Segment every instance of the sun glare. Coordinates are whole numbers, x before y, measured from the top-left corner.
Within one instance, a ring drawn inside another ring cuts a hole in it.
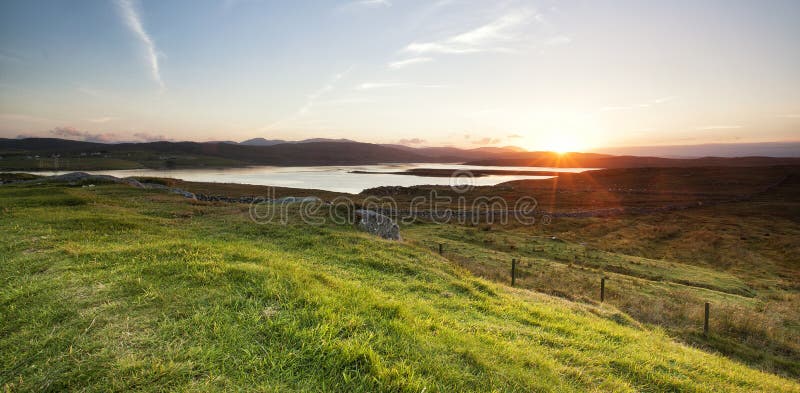
[[[569,152],[578,152],[585,148],[578,139],[569,134],[555,132],[543,140],[537,145],[535,150],[542,150],[551,151],[559,154],[563,154]]]

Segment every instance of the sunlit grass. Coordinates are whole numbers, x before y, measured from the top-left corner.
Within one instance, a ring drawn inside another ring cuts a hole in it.
[[[244,206],[194,204],[175,196],[117,186],[82,188],[4,186],[0,191],[0,280],[0,383],[9,391],[156,391],[173,390],[344,391],[348,392],[409,391],[799,391],[798,384],[677,343],[659,331],[641,328],[613,307],[582,305],[479,279],[425,248],[375,239],[348,227],[328,226],[311,227],[300,223],[256,225],[247,220]]]

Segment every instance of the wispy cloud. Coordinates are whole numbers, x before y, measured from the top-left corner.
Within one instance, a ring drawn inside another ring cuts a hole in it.
[[[363,91],[366,90],[384,89],[391,88],[409,88],[413,87],[420,88],[442,88],[447,87],[446,85],[432,84],[417,84],[402,82],[367,82],[356,85],[354,89]]]
[[[520,27],[531,21],[538,21],[541,17],[536,11],[525,9],[506,14],[488,23],[473,29],[440,40],[423,42],[412,42],[404,48],[404,52],[418,53],[461,54],[497,51],[512,51],[507,46],[520,40],[521,36]]]
[[[646,108],[657,105],[663,104],[667,102],[674,100],[678,98],[674,96],[669,96],[665,97],[662,97],[655,99],[642,103],[629,105],[607,106],[601,108],[600,111],[607,112],[629,110],[640,108]]]
[[[549,38],[544,41],[544,45],[549,46],[557,46],[570,44],[573,40],[571,38],[565,35],[557,35]]]
[[[784,114],[778,115],[778,118],[795,119],[800,118],[800,113],[794,113],[792,114]]]
[[[319,105],[334,106],[338,105],[361,104],[374,102],[374,100],[370,98],[362,97],[343,97],[339,98],[330,99],[322,101],[318,101],[315,105]]]
[[[485,137],[483,138],[478,140],[474,140],[470,143],[477,145],[489,145],[496,144],[501,142],[501,139],[497,138]]]
[[[734,129],[739,129],[744,127],[741,125],[706,125],[704,126],[700,126],[693,128],[696,130],[715,130]]]
[[[349,4],[360,6],[373,7],[381,6],[388,7],[392,5],[391,1],[387,0],[357,0],[359,1],[354,1]]]
[[[518,134],[512,134],[507,136],[508,139],[514,139],[523,138],[523,136]]]
[[[105,94],[99,90],[90,87],[82,86],[81,86],[76,88],[77,91],[88,96],[99,98],[103,96]]]
[[[396,82],[366,82],[360,84],[355,87],[356,90],[369,90],[389,88],[408,87],[409,85],[408,83]]]
[[[664,97],[658,98],[652,101],[653,104],[660,104],[672,101],[678,98],[677,96],[668,96]]]
[[[57,127],[51,130],[50,135],[71,139],[78,139],[91,142],[100,142],[104,143],[113,141],[113,135],[108,133],[92,133],[79,130],[73,127],[63,126],[65,127]]]
[[[304,104],[293,114],[285,118],[276,121],[262,128],[261,131],[267,131],[290,122],[295,121],[308,114],[314,107],[320,99],[334,90],[336,83],[347,75],[353,68],[352,66],[346,70],[334,75],[321,87],[308,95]]]
[[[392,2],[388,0],[357,0],[353,1],[347,2],[336,7],[337,10],[342,11],[359,9],[368,8],[375,8],[390,7],[392,6]]]
[[[418,138],[412,138],[408,139],[401,139],[397,142],[398,144],[407,145],[414,145],[421,144],[426,142],[426,140]]]
[[[601,108],[600,110],[604,112],[619,111],[626,110],[630,110],[635,108],[639,106],[637,105],[620,105],[618,106],[606,106]]]
[[[163,90],[165,86],[160,73],[160,69],[158,57],[158,51],[154,42],[143,26],[142,20],[136,8],[133,0],[117,0],[117,4],[122,18],[124,22],[129,29],[143,45],[146,52],[146,58],[153,78]]]
[[[153,134],[145,132],[138,132],[133,134],[134,141],[145,142],[167,141],[171,141],[174,139],[169,138],[164,135],[160,134]]]
[[[100,117],[96,118],[92,118],[86,120],[89,122],[94,123],[106,123],[118,119],[115,117]]]
[[[427,63],[433,61],[433,59],[429,57],[414,57],[389,63],[388,67],[392,69],[398,69],[417,64]]]
[[[309,112],[313,107],[318,99],[322,97],[329,92],[334,89],[336,83],[346,75],[351,70],[349,69],[345,71],[337,74],[332,77],[324,86],[308,95],[305,105],[298,110],[298,115],[303,115]]]

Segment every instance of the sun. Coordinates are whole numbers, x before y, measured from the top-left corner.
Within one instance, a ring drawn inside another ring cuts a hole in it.
[[[566,133],[553,132],[540,140],[538,145],[538,149],[541,150],[551,151],[560,154],[564,154],[570,152],[578,152],[585,148],[579,139],[570,134]]]
[[[558,141],[558,142],[551,145],[547,150],[552,151],[559,154],[564,154],[574,150],[569,143],[567,143],[564,141]]]

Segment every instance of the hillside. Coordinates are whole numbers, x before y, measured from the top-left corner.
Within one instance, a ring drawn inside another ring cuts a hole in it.
[[[509,262],[513,257],[521,261],[517,268],[516,285],[576,301],[597,305],[599,278],[606,277],[606,301],[641,323],[662,328],[680,340],[721,353],[757,367],[800,378],[800,268],[795,257],[800,250],[800,178],[797,171],[766,189],[748,181],[764,176],[766,182],[782,176],[780,169],[770,171],[759,168],[747,174],[719,174],[719,170],[708,170],[706,181],[717,180],[717,184],[701,185],[701,179],[679,182],[680,176],[669,177],[669,170],[652,177],[666,180],[661,189],[644,183],[655,195],[651,196],[624,186],[607,193],[586,192],[587,184],[567,185],[542,205],[555,211],[551,222],[520,226],[512,220],[508,225],[415,225],[405,230],[405,238],[432,250],[443,244],[445,257],[479,276],[505,283],[509,281]],[[599,209],[610,205],[634,210],[602,217],[560,216],[558,212]],[[711,337],[698,334],[704,302],[712,302]],[[541,196],[542,186],[521,188],[520,183],[547,183],[543,181],[516,182],[519,191]],[[662,210],[663,205],[694,206],[677,210]],[[616,170],[608,170],[608,178],[614,178],[622,186]],[[595,176],[601,188],[605,176]],[[720,190],[716,194],[707,191],[715,187]],[[692,169],[697,176],[703,170]],[[636,179],[635,173],[627,179]]]
[[[616,147],[596,148],[594,152],[617,155],[639,155],[682,158],[711,156],[722,157],[762,156],[777,157],[800,157],[800,142],[763,142],[761,143],[723,143],[688,145],[646,146]]]
[[[371,164],[389,162],[417,162],[428,161],[432,159],[411,152],[373,144],[350,142],[323,142],[291,143],[263,146],[221,143],[169,142],[103,144],[43,138],[0,139],[0,170],[30,170],[59,168],[65,170],[152,168],[240,167],[252,165],[298,166]]]
[[[494,158],[475,160],[467,162],[468,165],[503,166],[561,167],[600,168],[671,167],[741,167],[787,165],[800,165],[800,158],[792,157],[710,157],[681,159],[674,158],[628,156],[620,156],[592,153],[566,153],[562,154],[550,152],[526,152],[512,154],[502,158]]]
[[[358,165],[384,163],[437,162],[455,162],[476,159],[496,158],[515,150],[510,148],[483,148],[466,150],[454,148],[413,148],[397,145],[382,145],[340,140],[312,139],[294,142],[278,140],[249,140],[240,144],[224,142],[163,142],[107,144],[75,141],[51,138],[0,139],[0,170],[89,170],[112,169],[158,168],[242,167],[252,165],[295,166],[338,165]]]
[[[178,196],[115,185],[82,187],[5,185],[0,188],[0,278],[4,283],[0,303],[0,383],[8,391],[144,391],[189,390],[337,391],[358,392],[389,391],[427,392],[446,391],[800,391],[799,384],[675,342],[662,332],[638,324],[611,305],[580,304],[480,279],[415,243],[381,241],[342,225],[309,226],[293,220],[286,224],[255,225],[247,218],[247,205],[190,202]]]
[[[433,251],[442,243],[445,258],[482,277],[508,284],[511,258],[519,258],[517,285],[580,302],[596,303],[600,277],[609,278],[607,300],[641,323],[659,326],[678,339],[718,351],[747,364],[800,378],[800,268],[794,255],[800,254],[800,166],[773,167],[641,168],[596,170],[579,173],[563,173],[552,179],[522,180],[457,192],[445,186],[383,187],[366,190],[360,195],[394,198],[400,211],[407,212],[416,197],[436,194],[438,199],[456,201],[447,206],[456,209],[500,201],[511,208],[520,200],[533,197],[537,200],[534,225],[520,223],[509,214],[506,221],[498,205],[491,206],[494,214],[472,215],[448,225],[417,224],[404,229],[405,238]],[[713,303],[712,337],[701,337],[697,329],[705,301]]]
[[[277,141],[250,141],[246,144],[219,142],[161,142],[105,144],[49,138],[0,139],[0,170],[64,170],[69,171],[88,170],[152,168],[244,167],[254,165],[289,166],[361,165],[384,163],[465,162],[470,165],[606,168],[658,167],[686,167],[709,166],[734,167],[788,165],[800,165],[800,158],[747,157],[731,158],[710,157],[697,159],[675,159],[652,157],[616,156],[591,153],[579,153],[525,152],[515,147],[462,149],[451,147],[434,147],[416,148],[399,145],[383,145],[340,140],[313,139],[295,142]]]

